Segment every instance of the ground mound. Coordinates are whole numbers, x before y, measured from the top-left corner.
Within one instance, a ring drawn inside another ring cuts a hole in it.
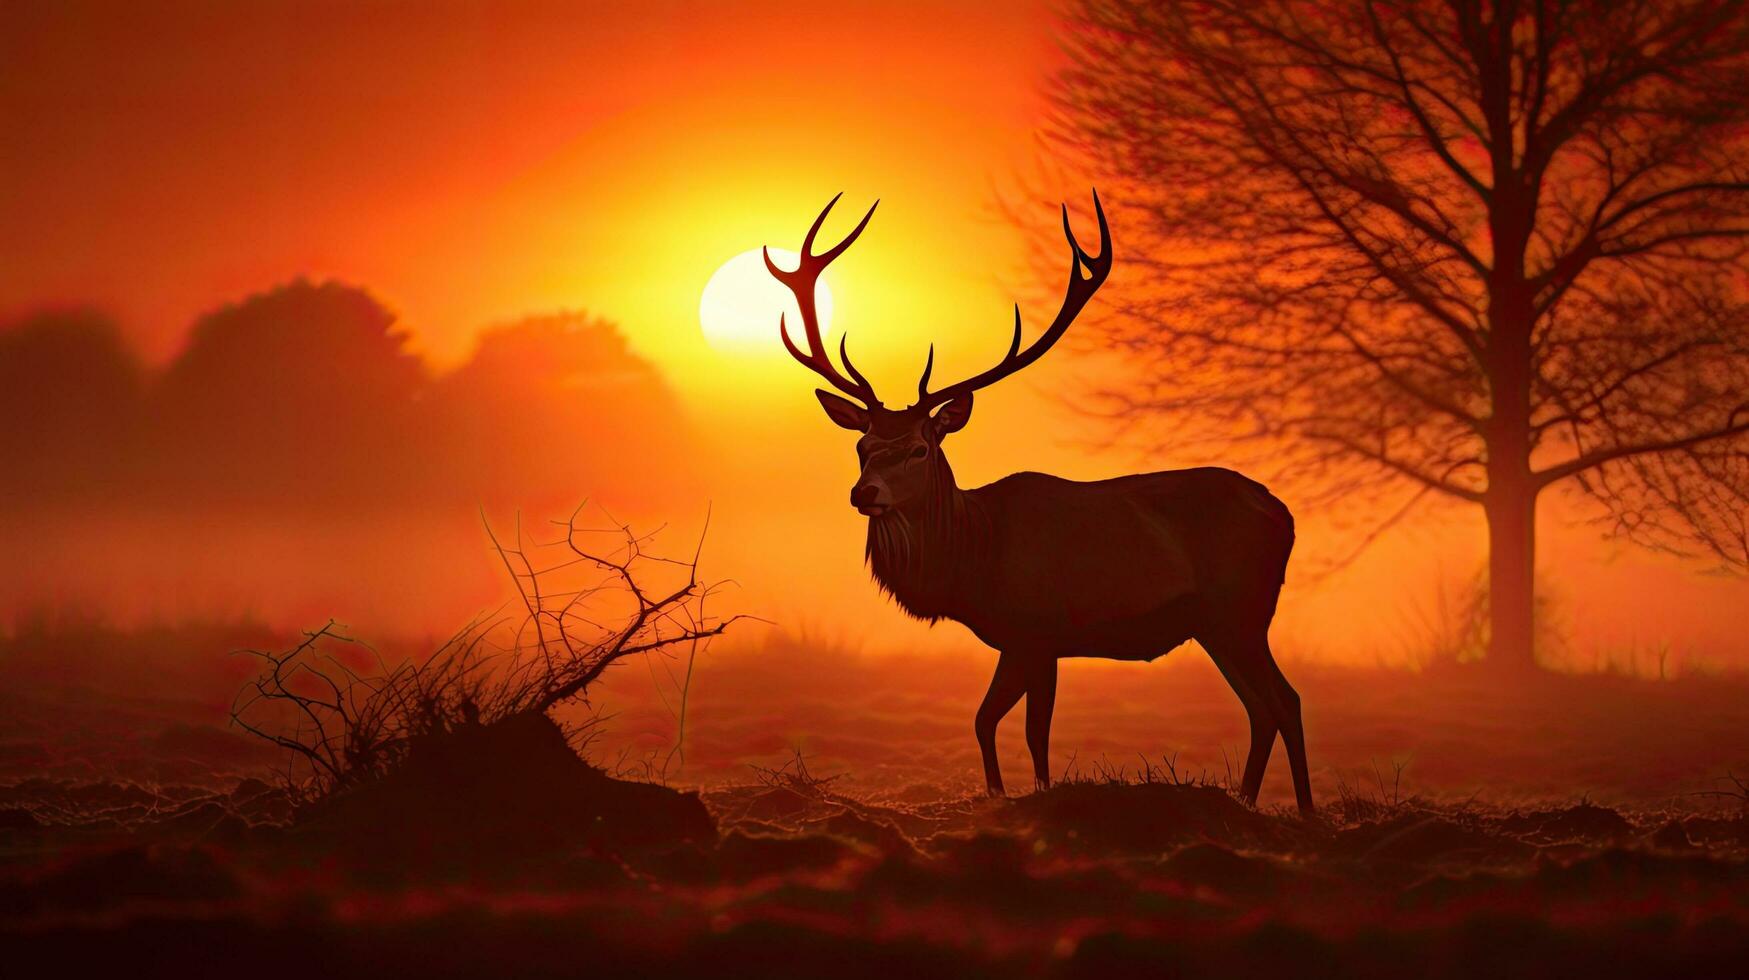
[[[1517,839],[1493,833],[1462,818],[1462,814],[1443,815],[1410,810],[1385,819],[1341,830],[1335,836],[1330,849],[1334,854],[1354,858],[1372,865],[1405,865],[1428,866],[1462,864],[1468,866],[1493,866],[1525,861],[1534,856],[1535,848]]]
[[[1112,781],[1068,782],[1014,801],[1008,812],[1009,821],[1027,828],[1049,843],[1074,851],[1149,853],[1189,841],[1210,839],[1239,844],[1275,843],[1291,830],[1289,825],[1243,805],[1227,792],[1211,785],[1162,783],[1128,784]]]
[[[487,725],[474,725],[422,739],[410,746],[404,763],[382,778],[335,793],[301,810],[291,836],[330,844],[373,864],[425,869],[478,867],[499,861],[581,847],[614,852],[630,848],[716,841],[716,825],[696,793],[614,778],[580,758],[559,726],[544,714],[530,712]]]
[[[1501,829],[1537,844],[1619,842],[1633,834],[1633,827],[1617,811],[1586,802],[1567,807],[1514,814],[1501,821]]]

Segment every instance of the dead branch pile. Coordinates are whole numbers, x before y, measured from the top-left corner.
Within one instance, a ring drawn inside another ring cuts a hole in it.
[[[233,724],[287,751],[286,782],[300,801],[310,802],[382,777],[402,767],[416,747],[456,734],[546,712],[565,701],[585,700],[588,690],[612,665],[634,655],[696,655],[700,645],[742,617],[709,618],[704,606],[717,587],[698,579],[698,548],[684,561],[649,552],[654,533],[641,535],[609,516],[607,527],[579,526],[579,510],[554,523],[558,535],[546,542],[525,542],[520,517],[509,541],[486,531],[518,594],[515,613],[472,620],[425,658],[392,664],[330,621],[287,651],[242,650],[262,662],[262,672],[242,690],[232,707]]]

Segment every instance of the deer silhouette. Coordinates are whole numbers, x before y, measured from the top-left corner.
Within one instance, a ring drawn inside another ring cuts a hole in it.
[[[1240,791],[1254,805],[1277,733],[1285,742],[1299,808],[1312,811],[1299,697],[1276,665],[1267,639],[1294,539],[1293,515],[1264,486],[1230,470],[1211,467],[1157,472],[1084,483],[1026,471],[971,490],[957,486],[942,441],[968,424],[975,392],[1032,364],[1056,343],[1108,276],[1112,265],[1111,231],[1095,191],[1101,253],[1091,256],[1076,241],[1065,205],[1062,220],[1072,257],[1067,290],[1058,315],[1037,341],[1023,349],[1018,304],[1010,349],[997,365],[969,379],[930,391],[933,344],[918,386],[918,401],[906,409],[886,409],[839,342],[840,373],[823,344],[815,303],[815,285],[822,271],[858,238],[874,215],[874,205],[841,243],[816,255],[814,241],[838,197],[827,204],[806,234],[796,270],[781,269],[765,253],[766,266],[796,297],[807,351],[799,349],[780,317],[780,337],[790,354],[849,399],[822,389],[815,394],[833,423],[862,434],[855,445],[861,469],[849,501],[868,520],[866,558],[874,578],[907,614],[932,622],[945,618],[960,622],[1000,654],[993,679],[974,720],[989,794],[1004,793],[994,742],[999,721],[1025,696],[1027,740],[1039,789],[1050,785],[1048,749],[1060,658],[1081,657],[1152,661],[1193,637],[1201,643],[1245,707],[1252,735]]]

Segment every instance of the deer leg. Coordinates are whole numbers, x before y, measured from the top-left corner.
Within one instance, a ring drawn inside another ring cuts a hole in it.
[[[1050,769],[1048,759],[1049,737],[1056,693],[1057,673],[1057,659],[1053,656],[1047,656],[1029,665],[1027,680],[1026,737],[1035,772],[1035,787],[1039,790],[1048,789],[1050,784]]]
[[[975,731],[982,755],[988,792],[990,796],[1003,796],[1004,790],[996,749],[995,737],[999,722],[1015,705],[1026,691],[1027,679],[1018,658],[1002,652],[989,689],[975,716]]]
[[[1252,694],[1246,706],[1251,732],[1250,746],[1241,784],[1241,795],[1246,803],[1254,806],[1259,795],[1263,778],[1278,732],[1278,725],[1271,710],[1258,695]]]
[[[1240,642],[1225,638],[1218,640],[1212,638],[1204,641],[1205,647],[1242,704],[1248,716],[1251,737],[1249,750],[1241,781],[1240,796],[1248,805],[1255,805],[1267,765],[1278,731],[1276,710],[1258,676],[1255,651]]]
[[[1311,792],[1301,716],[1300,698],[1282,674],[1271,656],[1270,665],[1277,718],[1288,757],[1298,806],[1303,815],[1310,815],[1315,809]]]

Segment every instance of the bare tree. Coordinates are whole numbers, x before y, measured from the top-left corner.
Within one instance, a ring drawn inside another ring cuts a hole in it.
[[[1489,526],[1489,660],[1504,667],[1532,667],[1535,510],[1540,491],[1562,481],[1597,503],[1611,529],[1658,548],[1707,555],[1731,567],[1749,563],[1749,74],[1749,20],[1741,0],[1500,0],[1308,0],[1304,2],[1081,0],[1065,18],[1070,65],[1055,77],[1055,140],[1109,188],[1129,275],[1104,326],[1112,344],[1143,368],[1141,385],[1110,393],[1113,416],[1172,421],[1172,445],[1256,443],[1313,497],[1367,495],[1379,512],[1400,515],[1428,496],[1481,505]]]

